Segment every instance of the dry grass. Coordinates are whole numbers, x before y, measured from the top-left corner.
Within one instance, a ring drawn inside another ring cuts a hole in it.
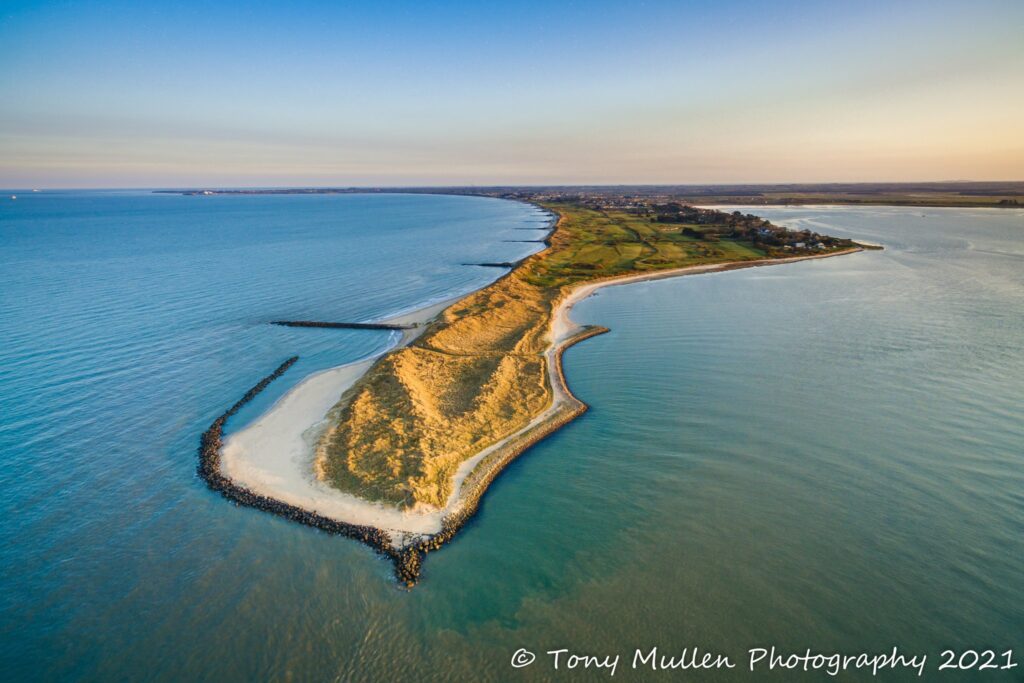
[[[462,461],[491,444],[519,430],[551,402],[543,355],[545,330],[552,304],[551,293],[523,282],[516,272],[447,309],[439,321],[408,347],[389,353],[368,372],[343,402],[321,444],[318,460],[321,474],[338,487],[372,499],[405,504],[425,503],[443,507],[450,492],[450,479]]]
[[[725,241],[706,242],[683,237],[637,217],[556,205],[562,217],[549,249],[532,257],[507,276],[449,307],[413,344],[384,356],[343,396],[317,449],[318,476],[339,488],[368,499],[410,506],[420,503],[443,507],[451,492],[451,479],[460,464],[486,447],[518,431],[549,406],[552,399],[544,354],[553,306],[568,288],[584,280],[705,263],[764,258],[764,254],[747,244]]]

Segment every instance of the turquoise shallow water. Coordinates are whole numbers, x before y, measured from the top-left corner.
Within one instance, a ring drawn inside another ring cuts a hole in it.
[[[900,648],[936,659],[946,647],[1024,651],[1024,622],[1024,426],[1024,211],[820,207],[758,210],[776,222],[884,243],[887,250],[818,261],[610,288],[577,306],[575,319],[613,328],[566,353],[569,383],[593,410],[513,464],[488,493],[481,512],[454,544],[428,559],[423,583],[409,594],[395,588],[388,565],[358,545],[229,504],[207,491],[194,474],[197,435],[225,405],[292,352],[304,360],[232,425],[250,420],[305,373],[371,353],[389,340],[375,332],[290,330],[261,324],[275,317],[371,319],[480,285],[496,273],[458,263],[516,258],[536,245],[507,243],[544,219],[528,206],[484,199],[406,196],[188,198],[128,192],[31,195],[0,207],[0,453],[2,666],[13,677],[89,679],[503,680],[560,678],[546,657],[515,673],[507,662],[518,647],[630,655],[635,647],[701,647],[741,659],[749,646],[853,652]],[[977,680],[1020,680],[1019,669]],[[730,671],[711,680],[761,680]]]

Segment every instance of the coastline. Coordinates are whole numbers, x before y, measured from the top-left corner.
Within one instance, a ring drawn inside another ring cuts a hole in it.
[[[410,343],[425,330],[425,326],[445,309],[463,298],[459,296],[381,320],[385,324],[412,325],[411,329],[404,329],[398,341],[375,355],[309,375],[286,393],[252,423],[226,437],[221,450],[221,472],[228,479],[256,494],[273,498],[342,522],[367,525],[394,532],[433,533],[440,529],[439,519],[436,524],[423,517],[411,516],[397,509],[363,500],[332,488],[315,477],[313,469],[313,447],[328,415],[343,394],[382,356]]]
[[[485,491],[512,460],[586,411],[589,407],[571,392],[563,368],[563,355],[567,349],[587,339],[611,331],[605,327],[584,325],[572,321],[569,315],[573,307],[602,288],[668,278],[731,271],[745,268],[785,264],[862,252],[865,247],[858,246],[840,251],[780,259],[765,259],[697,265],[648,273],[640,273],[587,282],[569,291],[558,303],[550,321],[551,342],[545,353],[553,396],[551,405],[527,425],[463,463],[455,477],[455,487],[446,507],[441,534],[405,550],[426,552],[449,540],[474,514]]]
[[[343,396],[381,357],[414,342],[443,311],[505,276],[528,256],[508,265],[508,272],[474,290],[375,320],[371,325],[403,327],[397,341],[376,354],[350,363],[317,372],[304,378],[251,423],[225,437],[219,449],[217,474],[238,488],[262,499],[273,500],[342,524],[373,527],[385,533],[385,547],[398,549],[441,531],[447,508],[405,510],[366,500],[331,487],[315,476],[315,444],[326,425],[329,414]],[[544,232],[543,239],[535,241],[547,244],[557,225],[559,217],[547,209],[534,205],[548,216],[548,222],[529,229]],[[464,464],[455,475],[460,483],[473,466]],[[472,462],[476,462],[492,449],[485,449]]]
[[[444,508],[420,507],[405,511],[341,492],[316,479],[313,469],[314,445],[331,409],[343,393],[357,381],[379,357],[411,342],[444,310],[472,293],[381,321],[412,326],[396,344],[375,356],[310,375],[288,392],[255,421],[227,438],[221,451],[222,478],[261,500],[276,501],[289,510],[304,511],[316,521],[296,520],[313,526],[361,539],[395,560],[397,577],[410,587],[416,580],[423,555],[447,542],[473,516],[486,489],[513,459],[587,410],[587,406],[570,392],[562,367],[562,355],[567,348],[607,329],[578,325],[569,316],[573,306],[601,288],[643,281],[832,257],[863,251],[861,245],[840,251],[783,258],[704,264],[588,281],[566,292],[557,303],[549,322],[549,344],[544,353],[552,395],[551,404],[521,429],[462,462],[453,478],[453,489]],[[557,221],[548,226],[549,236],[557,228]]]

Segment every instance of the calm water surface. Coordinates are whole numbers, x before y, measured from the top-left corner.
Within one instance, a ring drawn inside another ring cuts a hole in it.
[[[298,352],[303,360],[231,425],[251,420],[306,373],[367,355],[390,342],[383,332],[275,329],[263,323],[278,317],[369,320],[481,286],[498,272],[459,263],[515,259],[537,246],[501,241],[535,236],[515,228],[543,226],[543,216],[526,205],[474,198],[410,196],[177,197],[132,193],[43,193],[0,204],[0,507],[2,665],[5,677],[85,679],[510,680],[557,679],[545,657],[516,673],[507,664],[516,648],[630,654],[635,647],[702,647],[742,660],[748,646],[854,652],[900,648],[936,658],[944,647],[1015,648],[1024,662],[1024,426],[1024,211],[857,208],[760,209],[775,222],[884,243],[885,252],[607,289],[576,307],[575,319],[611,326],[612,332],[575,347],[565,356],[569,382],[593,410],[515,463],[489,492],[480,515],[453,545],[429,559],[422,584],[409,594],[394,587],[389,566],[364,547],[224,502],[194,476],[197,437],[214,416],[283,358]],[[1020,680],[1017,671],[976,680]],[[720,680],[762,680],[727,672]]]

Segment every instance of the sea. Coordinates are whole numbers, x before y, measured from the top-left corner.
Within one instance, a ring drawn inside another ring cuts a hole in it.
[[[390,565],[365,546],[233,504],[210,491],[196,475],[198,436],[217,415],[290,355],[301,360],[228,424],[228,433],[246,425],[307,374],[377,353],[395,341],[388,331],[284,328],[267,324],[279,318],[369,322],[463,294],[491,282],[502,270],[463,264],[514,260],[536,251],[548,217],[532,205],[488,198],[402,194],[185,196],[138,191],[47,191],[0,194],[0,666],[3,680],[432,681],[603,680],[616,656],[615,680],[830,680],[823,668],[787,669],[789,655],[924,655],[924,680],[1022,680],[1024,654],[1024,210],[853,206],[733,207],[787,226],[877,243],[885,249],[814,261],[604,288],[574,308],[573,319],[612,329],[566,352],[567,382],[591,410],[514,462],[487,492],[480,512],[453,543],[427,558],[421,583],[411,592],[397,586]],[[635,652],[667,657],[710,652],[734,664],[705,670],[633,668]],[[844,671],[841,680],[923,680],[908,667],[871,672],[870,667]],[[749,671],[750,651],[776,651]]]

